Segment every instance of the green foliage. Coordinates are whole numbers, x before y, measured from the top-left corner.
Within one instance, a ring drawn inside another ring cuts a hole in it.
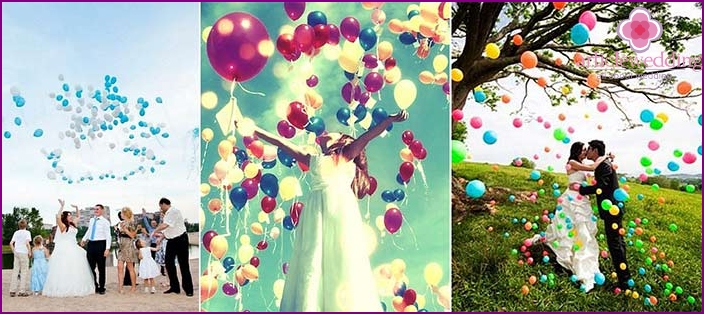
[[[535,167],[535,163],[529,159],[525,157],[520,157],[521,163],[521,168],[534,169]],[[513,164],[515,159],[510,161],[510,164]]]
[[[625,225],[637,218],[647,218],[650,223],[640,225],[644,232],[642,236],[634,236],[626,241],[643,240],[645,250],[655,247],[666,254],[666,259],[658,259],[656,263],[663,265],[670,259],[674,262],[671,272],[667,273],[673,285],[682,287],[684,291],[674,303],[663,297],[665,283],[662,278],[663,273],[643,262],[649,254],[641,254],[635,245],[627,246],[627,258],[636,285],[634,290],[640,294],[639,299],[613,294],[614,282],[608,275],[614,270],[609,259],[600,258],[600,269],[607,277],[607,285],[595,287],[588,295],[580,292],[578,286],[570,281],[568,274],[557,272],[552,265],[539,262],[533,266],[518,264],[519,256],[512,254],[511,249],[519,249],[524,240],[545,229],[547,225],[539,220],[537,230],[525,231],[522,224],[514,224],[512,220],[525,218],[535,224],[534,217],[542,215],[543,210],[552,211],[557,203],[548,186],[555,182],[564,190],[567,180],[566,175],[556,174],[550,179],[542,175],[545,182],[542,187],[528,179],[531,170],[512,166],[502,166],[495,170],[489,164],[462,163],[453,165],[453,172],[462,177],[482,180],[488,188],[508,188],[506,195],[491,195],[496,202],[496,213],[492,215],[486,212],[471,214],[461,221],[454,221],[452,232],[452,253],[453,311],[514,312],[528,311],[537,312],[580,312],[701,311],[701,218],[701,195],[681,192],[662,188],[656,191],[645,185],[629,183],[631,199],[626,205]],[[525,200],[509,203],[507,194],[523,195],[542,188],[548,191],[544,196],[539,196],[536,204]],[[552,288],[546,283],[529,284],[528,279],[531,275],[539,276],[555,273],[555,284]],[[644,297],[655,296],[659,301],[657,306],[644,306]],[[530,294],[523,296],[520,292],[522,285],[530,286]],[[598,240],[601,250],[608,250],[606,240]],[[692,306],[684,300],[689,296],[694,296],[695,302]],[[652,293],[646,293],[643,288],[646,283],[652,286]],[[641,266],[647,271],[643,277],[636,273]],[[675,223],[679,229],[675,232],[669,230],[669,225]],[[656,200],[661,196],[667,201],[662,205]],[[601,221],[597,224],[601,235],[604,225]],[[532,255],[542,257],[542,251],[538,250]],[[639,194],[645,195],[641,202],[635,197]],[[652,235],[656,238],[655,244],[648,241]]]
[[[457,122],[456,122],[455,126],[452,131],[452,140],[455,140],[463,142],[466,140],[467,134],[467,127],[465,122],[461,121]]]
[[[12,213],[2,214],[2,219],[3,245],[9,244],[15,231],[19,229],[18,224],[21,219],[25,219],[28,225],[27,230],[29,230],[32,236],[49,234],[43,230],[43,220],[39,212],[36,208],[30,208],[32,209],[24,208],[14,207]]]
[[[188,232],[198,232],[200,231],[198,223],[189,223],[186,219],[185,224],[187,233]]]

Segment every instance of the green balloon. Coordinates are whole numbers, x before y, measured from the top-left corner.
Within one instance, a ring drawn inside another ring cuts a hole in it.
[[[660,118],[656,118],[650,121],[650,128],[653,130],[659,130],[663,127],[664,123]]]
[[[683,288],[682,288],[678,286],[675,289],[675,293],[679,295],[681,295],[683,292]]]
[[[691,185],[687,185],[686,187],[686,191],[690,193],[693,193],[695,190],[696,189],[695,186],[690,184]]]
[[[598,238],[600,241],[604,241],[605,239],[605,235],[603,234],[599,234]]]
[[[566,132],[560,128],[558,128],[554,130],[553,135],[556,141],[563,141],[567,136]]]
[[[678,226],[675,224],[673,223],[669,225],[669,230],[673,232],[676,232],[678,230]]]
[[[688,296],[687,301],[690,304],[694,304],[696,300],[695,299],[693,296]]]
[[[646,157],[642,157],[640,160],[641,165],[644,167],[648,167],[652,165],[652,160],[650,158]]]
[[[653,184],[651,187],[652,190],[654,191],[658,191],[659,189],[659,185],[657,184]]]
[[[646,218],[643,218],[641,222],[643,225],[647,225],[649,222],[650,221]]]
[[[548,166],[547,169],[549,172],[555,171],[554,170],[553,166]]]
[[[459,163],[465,160],[466,156],[466,150],[465,145],[461,141],[453,140],[452,143],[452,163]]]
[[[673,285],[673,284],[668,282],[667,284],[666,282],[666,289],[671,290],[672,290],[674,286]]]
[[[518,254],[518,250],[516,249],[512,249],[511,254],[513,255],[517,255]]]
[[[646,168],[645,172],[647,173],[645,174],[652,175],[654,172],[652,168]]]
[[[545,190],[544,189],[540,189],[538,192],[539,195],[543,196],[545,194]]]
[[[653,263],[651,258],[650,257],[646,257],[645,260],[646,265],[650,266]]]
[[[676,149],[673,153],[674,157],[679,158],[683,155],[683,153],[680,149]]]
[[[601,206],[602,210],[609,210],[613,205],[613,204],[610,200],[606,199],[601,202]]]

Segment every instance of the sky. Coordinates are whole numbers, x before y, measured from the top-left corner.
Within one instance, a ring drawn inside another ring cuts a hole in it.
[[[37,207],[46,223],[54,223],[53,216],[59,207],[57,199],[64,198],[67,204],[75,204],[82,208],[100,203],[110,207],[113,224],[120,208],[127,206],[140,213],[142,207],[151,212],[157,211],[159,199],[167,196],[191,223],[198,220],[197,163],[199,142],[192,131],[199,127],[199,80],[198,30],[199,8],[195,3],[172,4],[128,3],[3,3],[2,18],[2,100],[3,133],[10,132],[11,138],[2,137],[3,166],[2,212],[9,212],[14,207]],[[90,117],[88,106],[79,113],[76,86],[80,85],[84,90],[82,97],[86,104],[90,103],[88,87],[103,88],[106,74],[117,78],[118,94],[127,97],[126,105],[131,109],[129,122],[90,141],[84,141],[78,150],[71,139],[60,140],[59,133],[71,130],[72,115]],[[168,133],[168,138],[140,138],[139,133],[131,132],[138,137],[130,143],[151,149],[156,159],[143,161],[123,152],[129,134],[122,128],[143,121]],[[57,101],[49,97],[49,93],[70,94],[70,112],[63,111]],[[56,149],[62,150],[61,161],[55,170],[45,154]],[[99,180],[99,175],[111,172],[119,177],[133,170],[137,173],[124,180]],[[60,168],[74,181],[50,180],[48,173]],[[142,118],[136,108],[139,96],[150,102]],[[27,104],[18,108],[13,101],[12,91],[19,91]],[[33,136],[35,129],[43,129],[43,135],[38,138]],[[66,82],[71,93],[64,93],[61,86]],[[20,127],[15,124],[16,116],[22,120]],[[166,161],[164,165],[153,165],[160,160]],[[138,169],[140,165],[145,167],[144,174]],[[162,103],[157,103],[157,97],[161,97]],[[88,181],[89,174],[95,179]],[[78,184],[81,176],[85,180]]]
[[[520,155],[534,161],[538,169],[546,169],[551,166],[557,171],[563,171],[570,145],[576,141],[587,142],[593,139],[600,139],[605,142],[607,149],[616,155],[615,163],[619,166],[619,172],[637,176],[646,170],[640,163],[642,156],[652,159],[653,169],[659,169],[662,174],[701,174],[701,156],[696,152],[701,143],[701,127],[697,120],[701,113],[701,98],[693,99],[692,118],[666,105],[651,104],[643,96],[630,96],[624,99],[623,106],[630,117],[640,123],[640,112],[647,108],[656,114],[661,112],[668,115],[669,120],[661,130],[653,131],[647,126],[621,132],[624,126],[620,112],[612,105],[603,113],[596,109],[597,100],[580,100],[576,105],[552,107],[548,98],[535,84],[530,85],[525,109],[517,115],[512,114],[519,109],[524,93],[523,84],[516,85],[509,79],[505,79],[500,82],[512,99],[509,104],[498,103],[496,113],[470,99],[463,110],[466,122],[475,117],[481,118],[483,125],[478,129],[469,128],[469,135],[466,141],[472,161],[507,164]],[[701,11],[691,3],[672,3],[672,11],[674,15],[701,17]],[[678,79],[689,81],[694,88],[702,86],[701,73],[690,70],[674,72]],[[574,134],[568,134],[572,142],[566,145],[553,139],[553,131],[558,128],[574,127]],[[610,25],[599,22],[590,35],[591,42],[599,42],[605,38]],[[684,55],[701,54],[702,37],[686,42]],[[692,164],[685,164],[681,158],[675,158],[673,153],[676,149],[694,153],[698,159]],[[482,141],[484,133],[490,130],[496,132],[499,140],[491,146]],[[656,45],[638,57],[659,55],[663,48]],[[671,160],[681,167],[675,172],[669,171],[667,165]],[[652,152],[648,147],[649,141],[658,141],[660,148]],[[538,116],[551,123],[551,129],[546,129],[542,123],[537,122]],[[522,119],[524,125],[516,129],[511,122],[516,118]],[[525,72],[536,77],[541,75],[538,69]],[[559,113],[567,116],[563,122],[558,119]],[[550,148],[550,153],[545,152],[546,147]],[[558,152],[562,158],[557,158]]]
[[[377,244],[371,258],[372,267],[390,263],[395,258],[403,259],[407,266],[406,273],[410,280],[410,286],[426,296],[428,311],[442,310],[428,289],[423,276],[424,267],[431,262],[439,263],[444,271],[440,286],[449,284],[450,258],[449,140],[449,101],[439,85],[422,85],[418,80],[418,74],[424,70],[433,71],[432,61],[436,54],[449,54],[449,46],[442,50],[437,46],[431,51],[431,56],[423,61],[414,55],[415,48],[401,45],[397,36],[390,33],[384,24],[385,30],[380,39],[392,43],[395,57],[402,72],[402,79],[409,79],[417,86],[417,99],[408,110],[410,116],[407,121],[396,125],[386,137],[375,139],[367,148],[370,174],[378,179],[378,189],[373,196],[358,202],[363,215],[370,209],[369,227]],[[254,120],[257,125],[272,132],[276,132],[276,123],[283,118],[283,109],[293,100],[302,101],[305,81],[311,70],[305,55],[291,65],[276,50],[262,71],[252,79],[241,84],[248,90],[262,93],[267,96],[249,95],[239,88],[234,92],[243,115]],[[290,255],[292,234],[279,223],[264,223],[265,234],[274,227],[281,229],[281,236],[275,241],[269,240],[269,249],[256,253],[260,260],[259,272],[260,278],[255,284],[242,287],[238,298],[227,297],[221,290],[202,306],[209,311],[225,311],[230,310],[277,311],[272,290],[275,280],[284,278],[281,267]],[[284,14],[283,4],[225,4],[203,3],[201,29],[211,26],[223,15],[235,11],[250,12],[265,24],[271,39],[275,42],[280,30],[285,24],[294,27],[305,22],[308,13],[317,10],[325,12],[328,23],[338,24],[346,16],[355,16],[363,28],[371,26],[370,11],[364,10],[359,3],[308,3],[304,15],[294,23]],[[408,200],[397,204],[405,217],[404,224],[396,235],[380,237],[381,233],[375,225],[375,218],[384,214],[385,205],[380,196],[382,191],[403,188],[395,180],[401,161],[399,151],[405,146],[401,140],[402,130],[411,130],[427,149],[429,155],[422,163],[427,180],[427,189],[417,169],[406,191]],[[347,81],[337,61],[336,49],[327,47],[312,62],[312,70],[319,78],[319,85],[314,89],[324,98],[322,108],[315,113],[324,119],[327,130],[349,133],[350,129],[343,126],[335,119],[335,112],[345,104],[340,95],[340,89]],[[214,109],[202,109],[202,128],[212,128],[215,135],[207,147],[203,145],[205,160],[200,180],[206,184],[216,162],[221,159],[216,148],[225,137],[213,116],[228,103],[230,84],[219,77],[213,70],[208,60],[204,40],[201,45],[202,93],[217,93],[217,104]],[[259,193],[242,212],[232,212],[230,219],[231,230],[228,237],[229,249],[225,255],[237,259],[240,246],[237,235],[247,233],[253,246],[264,237],[247,231],[261,211],[259,201],[263,193]],[[218,188],[213,187],[202,199],[205,221],[201,230],[226,233],[223,210],[215,214],[207,210],[209,201],[219,198],[229,203],[228,196],[221,196]],[[394,86],[386,86],[381,93],[381,100],[376,103],[390,113],[398,112],[393,93]],[[382,9],[386,12],[387,22],[393,18],[405,19],[408,4],[385,3]],[[301,176],[300,170],[286,168],[280,164],[263,172],[275,174],[280,182],[284,176]],[[201,269],[219,262],[203,248]],[[292,202],[276,199],[287,215]],[[299,200],[305,203],[307,184],[302,179],[303,195]],[[305,137],[301,134],[292,141],[305,145]],[[236,147],[244,149],[241,136],[237,134]],[[391,298],[387,296],[382,299],[391,311]],[[357,135],[364,131],[357,127]],[[342,36],[340,46],[346,40]]]

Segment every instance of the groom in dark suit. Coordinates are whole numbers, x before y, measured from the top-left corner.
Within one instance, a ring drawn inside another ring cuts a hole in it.
[[[617,274],[619,283],[618,287],[624,291],[629,288],[628,283],[630,275],[626,259],[626,246],[623,237],[618,231],[622,228],[622,220],[625,208],[621,207],[616,215],[613,215],[608,208],[602,208],[602,202],[609,199],[613,205],[619,204],[614,197],[614,193],[619,187],[616,171],[613,168],[612,163],[610,158],[606,158],[595,170],[596,185],[584,186],[580,187],[579,191],[581,195],[596,195],[599,216],[604,222],[607,242],[613,265]],[[586,158],[595,162],[598,158],[606,155],[606,151],[605,144],[599,140],[591,140],[586,153]]]

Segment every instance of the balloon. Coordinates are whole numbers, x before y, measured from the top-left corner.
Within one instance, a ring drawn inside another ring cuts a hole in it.
[[[243,82],[249,80],[260,72],[267,63],[268,56],[258,48],[264,42],[271,40],[266,28],[262,22],[251,14],[242,12],[233,12],[222,17],[215,23],[208,37],[207,46],[207,53],[211,66],[220,76],[229,81]],[[248,25],[247,30],[243,29],[240,25]]]
[[[556,10],[559,11],[563,9],[566,6],[567,2],[552,2],[553,5]]]
[[[210,299],[217,292],[219,283],[213,276],[205,275],[200,277],[199,281],[200,285],[200,300],[204,301]]]
[[[213,237],[210,242],[210,251],[216,259],[221,259],[227,251],[228,249],[228,243],[225,237],[221,235],[216,235],[218,236]]]
[[[470,120],[470,126],[476,129],[478,129],[482,127],[483,123],[480,117],[472,117]]]
[[[589,11],[585,11],[580,15],[579,19],[579,23],[583,24],[587,27],[589,31],[593,30],[596,25],[597,21],[596,15],[593,12]]]
[[[686,152],[683,156],[682,159],[684,163],[689,164],[693,164],[695,161],[696,163],[697,158],[695,154],[690,152]]]
[[[393,234],[397,232],[400,228],[402,224],[403,220],[403,216],[401,212],[398,208],[390,208],[385,212],[384,219],[384,225],[389,233]]]
[[[317,136],[318,136],[322,135],[325,131],[325,125],[323,119],[314,116],[310,118],[308,125],[306,126],[306,130],[313,133]]]
[[[319,11],[313,11],[308,14],[307,19],[307,24],[311,26],[315,26],[320,24],[325,25],[327,25],[327,18],[323,12]]]
[[[495,144],[497,140],[497,136],[496,132],[492,131],[486,131],[483,135],[483,140],[486,144],[491,145]]]
[[[488,59],[496,59],[499,57],[500,53],[500,49],[498,45],[494,43],[490,43],[486,45],[485,49],[485,53]]]
[[[408,181],[412,176],[415,168],[414,165],[410,162],[404,162],[400,165],[399,170],[399,174],[400,174],[403,181]]]
[[[534,181],[538,181],[540,179],[541,175],[540,171],[536,170],[532,170],[530,174],[530,179]]]
[[[404,110],[411,106],[411,105],[415,100],[417,95],[417,91],[415,86],[412,81],[406,79],[401,81],[397,83],[394,89],[394,98],[398,107],[402,110]]]
[[[444,54],[439,54],[434,58],[433,63],[433,67],[436,73],[439,73],[444,71],[447,67],[449,62],[447,56]]]
[[[340,30],[343,37],[350,42],[355,42],[358,37],[360,33],[360,25],[359,21],[355,18],[350,16],[343,19],[340,23]]]
[[[436,263],[430,263],[425,267],[424,272],[424,278],[427,284],[431,286],[437,286],[439,283],[442,277],[443,273],[442,269],[440,265]]]
[[[649,110],[646,109],[641,112],[640,117],[641,121],[645,123],[649,123],[653,120],[655,116],[653,112]]]
[[[237,210],[241,210],[243,208],[247,201],[248,197],[247,192],[244,188],[240,187],[234,187],[230,193],[230,198],[231,202],[233,205]]]
[[[346,126],[349,126],[348,121],[351,117],[351,113],[349,109],[346,107],[342,107],[337,111],[336,116],[337,120],[341,123]]]
[[[523,124],[522,120],[519,118],[515,118],[512,123],[515,128],[520,128]]]
[[[225,140],[224,140],[219,143],[218,148],[218,153],[223,160],[226,160],[230,154],[231,155],[233,152],[233,147],[234,149],[232,142]]]
[[[520,35],[517,34],[512,37],[512,43],[517,46],[518,46],[522,45],[523,41],[523,39],[521,35]]]
[[[451,77],[452,81],[457,82],[459,82],[463,80],[464,76],[463,72],[460,69],[454,68],[451,71]]]
[[[582,23],[577,23],[577,24],[573,26],[570,32],[570,37],[572,41],[575,45],[582,45],[586,43],[589,39],[589,30],[588,26]]]
[[[598,87],[601,82],[601,81],[600,77],[596,74],[594,73],[590,73],[587,77],[587,84],[590,88],[594,89]]]
[[[277,196],[279,187],[278,184],[278,180],[275,175],[270,173],[266,173],[261,177],[259,185],[262,191],[268,196],[274,198]]]
[[[305,126],[309,123],[309,119],[305,109],[304,105],[297,101],[294,101],[289,104],[287,116],[287,120],[295,127],[299,129],[305,129]]]
[[[422,71],[419,75],[419,81],[424,84],[430,84],[434,82],[434,74],[429,71]]]
[[[648,144],[648,148],[653,151],[654,151],[658,150],[660,146],[658,142],[653,140],[650,140]]]
[[[210,245],[211,241],[214,237],[218,235],[217,232],[213,231],[214,230],[210,230],[206,232],[205,232],[202,237],[202,242],[206,251],[210,252]]]
[[[523,52],[520,59],[522,64],[524,68],[528,69],[536,67],[538,62],[537,56],[533,52],[529,51],[524,51],[526,52]]]
[[[474,96],[475,100],[477,103],[481,103],[485,102],[487,98],[486,94],[482,91],[474,91]]]
[[[468,197],[476,199],[476,198],[480,198],[486,192],[486,188],[483,182],[478,180],[474,180],[470,182],[469,182],[466,187],[466,193]]]
[[[382,75],[377,72],[371,72],[366,75],[366,76],[364,80],[364,84],[367,91],[370,92],[376,92],[380,90],[383,86],[384,80]]]
[[[305,2],[285,2],[284,5],[284,9],[288,17],[293,21],[295,21],[299,19],[303,14],[305,10]]]
[[[553,137],[558,141],[563,141],[567,136],[567,135],[563,129],[559,128],[556,128],[553,133]]]
[[[370,176],[369,179],[369,185],[368,193],[366,194],[370,195],[370,196],[374,194],[378,186],[378,183],[375,177]]]
[[[340,32],[337,26],[333,24],[328,24],[327,27],[327,32],[328,38],[327,43],[334,46],[339,44],[339,40]]]
[[[606,103],[607,102],[602,100],[597,103],[597,110],[602,113],[607,111],[608,109],[608,104]]]
[[[415,36],[408,32],[404,32],[399,35],[399,41],[404,44],[407,45],[408,45],[412,44],[416,42],[416,40]]]
[[[300,196],[300,191],[301,189],[298,180],[294,177],[289,176],[281,180],[279,186],[279,191],[280,195],[284,201],[290,200],[296,196]]]
[[[210,212],[214,214],[220,211],[222,207],[222,203],[220,199],[214,198],[208,202],[208,208],[210,211]]]
[[[659,118],[655,118],[650,121],[650,128],[653,130],[659,130],[664,126],[664,122],[660,119]]]
[[[458,109],[454,109],[452,112],[452,119],[455,121],[460,121],[463,119],[464,115],[462,111],[463,110]]]
[[[412,131],[408,130],[405,130],[402,134],[401,138],[402,138],[403,143],[407,145],[411,145],[412,142],[413,144],[414,139],[414,135]],[[422,147],[422,144],[420,144],[420,147]]]
[[[378,44],[377,48],[378,52],[378,59],[382,61],[384,61],[391,57],[393,53],[393,48],[392,44],[387,41],[383,41]]]
[[[311,26],[306,24],[301,24],[295,28],[294,33],[294,40],[297,45],[297,47],[300,51],[305,52],[310,51],[313,46],[313,41],[315,36],[315,32]]]
[[[361,30],[358,37],[360,42],[361,47],[366,51],[368,51],[373,48],[376,44],[377,38],[376,32],[371,28],[366,28],[362,30]]]
[[[679,94],[684,96],[689,94],[690,93],[692,89],[692,85],[688,82],[686,81],[682,81],[677,84],[676,89]]]
[[[389,203],[396,201],[396,198],[393,192],[394,191],[386,190],[381,193],[381,197],[384,202]]]

